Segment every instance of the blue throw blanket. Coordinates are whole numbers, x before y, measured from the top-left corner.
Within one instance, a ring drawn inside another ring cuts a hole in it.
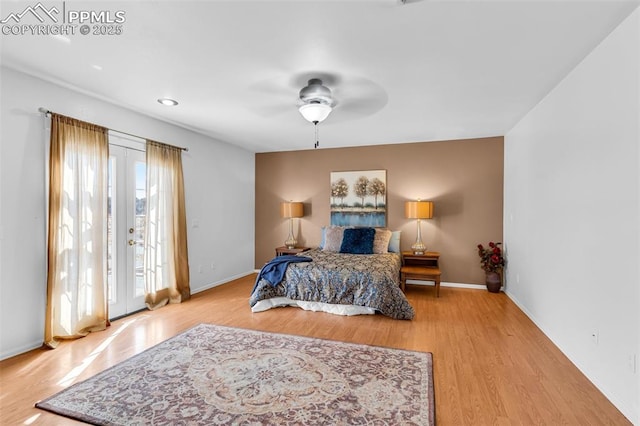
[[[253,292],[262,278],[270,283],[274,287],[278,285],[283,279],[287,268],[290,263],[305,262],[310,262],[313,260],[309,257],[292,255],[284,255],[275,257],[264,266],[262,268],[257,277],[256,282],[252,291]]]

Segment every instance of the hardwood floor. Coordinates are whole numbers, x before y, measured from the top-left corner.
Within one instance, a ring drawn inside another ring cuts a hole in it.
[[[10,425],[63,425],[77,422],[34,408],[34,403],[201,322],[413,350],[432,352],[434,357],[434,379],[437,425],[626,425],[631,424],[503,293],[493,294],[485,291],[441,287],[440,298],[434,298],[434,287],[407,286],[407,297],[417,312],[413,321],[394,320],[380,315],[349,317],[304,311],[298,308],[280,308],[254,314],[249,309],[248,300],[255,274],[195,295],[185,304],[168,306],[153,312],[145,311],[113,322],[108,330],[91,334],[82,339],[62,343],[56,350],[39,349],[0,362],[0,423]]]

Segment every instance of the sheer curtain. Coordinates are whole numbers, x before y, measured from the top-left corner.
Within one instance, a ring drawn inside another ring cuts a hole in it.
[[[190,298],[186,226],[186,215],[184,197],[184,187],[181,156],[181,149],[156,142],[147,140],[146,151],[147,189],[147,207],[145,227],[145,252],[144,259],[145,281],[145,303],[149,309],[155,309],[169,303],[179,303]]]
[[[103,330],[109,325],[107,291],[107,198],[108,142],[107,129],[57,114],[52,114],[51,122],[49,196],[47,303],[45,326],[45,345],[55,348],[61,339],[78,338],[92,331]]]

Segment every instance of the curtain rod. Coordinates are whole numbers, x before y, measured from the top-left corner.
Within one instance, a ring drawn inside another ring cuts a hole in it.
[[[147,138],[146,138],[129,133],[113,129],[107,129],[109,130],[129,136],[141,139],[147,140]],[[53,112],[43,107],[38,107],[38,111],[46,115],[49,115],[53,113]],[[189,151],[189,147],[181,147],[169,144],[164,144],[175,148],[177,148],[187,152]],[[105,126],[100,126],[103,127]]]

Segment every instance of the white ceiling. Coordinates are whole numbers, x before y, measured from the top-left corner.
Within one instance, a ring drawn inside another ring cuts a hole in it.
[[[320,148],[454,139],[503,135],[625,18],[638,6],[638,1],[525,0],[473,1],[408,0],[403,6],[399,0],[351,1],[141,1],[137,2],[65,1],[67,10],[125,11],[122,35],[71,35],[66,41],[49,36],[0,36],[3,64],[184,127],[256,152],[313,149],[314,127],[300,116],[296,107],[298,92],[310,77],[322,76],[339,103],[326,121],[320,124]],[[1,19],[37,3],[2,0]],[[155,99],[166,96],[179,100],[178,107],[161,107]],[[62,5],[63,1],[44,1],[45,6]]]

